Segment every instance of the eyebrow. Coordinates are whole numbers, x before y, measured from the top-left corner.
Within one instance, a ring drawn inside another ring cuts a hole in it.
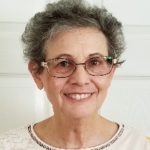
[[[61,58],[66,57],[71,57],[72,59],[73,56],[69,54],[63,53],[59,55],[54,58],[60,58],[63,57]]]
[[[94,53],[92,54],[91,54],[87,57],[91,58],[89,57],[100,56],[105,56],[103,54],[99,53]]]
[[[72,58],[72,55],[64,53],[60,54],[53,58],[48,58],[46,61],[53,59],[62,58]]]

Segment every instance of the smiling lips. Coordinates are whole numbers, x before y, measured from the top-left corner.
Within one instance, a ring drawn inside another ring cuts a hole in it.
[[[93,94],[91,93],[72,93],[70,94],[66,94],[66,96],[74,100],[79,100],[77,101],[82,100],[83,100],[91,96]]]

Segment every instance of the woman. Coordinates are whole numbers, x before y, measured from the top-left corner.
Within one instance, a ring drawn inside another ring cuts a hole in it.
[[[24,55],[29,62],[28,67],[36,84],[39,89],[44,89],[50,102],[52,103],[54,114],[53,116],[45,120],[32,125],[8,132],[0,137],[0,145],[1,149],[44,150],[44,149],[51,150],[70,149],[103,150],[146,150],[150,149],[150,145],[144,136],[133,130],[123,125],[109,120],[98,114],[98,111],[101,107],[104,101],[116,69],[123,61],[120,60],[120,56],[124,50],[124,42],[121,23],[104,9],[89,6],[80,0],[61,0],[59,2],[47,5],[45,11],[36,14],[27,25],[25,31],[22,36],[22,40],[24,44]]]

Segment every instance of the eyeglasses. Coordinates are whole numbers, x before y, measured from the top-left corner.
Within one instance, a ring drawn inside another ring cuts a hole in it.
[[[78,65],[84,65],[84,67],[88,74],[94,76],[102,76],[106,75],[110,73],[114,65],[117,64],[117,59],[114,59],[110,56],[99,56],[97,57],[93,57],[88,59],[83,63],[77,63],[72,60],[73,59],[67,58],[58,58],[50,59],[45,62],[41,62],[41,66],[47,68],[47,70],[50,76],[56,77],[59,78],[64,78],[68,77],[74,73]]]

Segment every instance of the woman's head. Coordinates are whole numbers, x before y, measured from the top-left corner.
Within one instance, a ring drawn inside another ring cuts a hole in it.
[[[22,36],[22,40],[24,44],[24,54],[25,58],[31,62],[35,63],[37,68],[36,68],[39,73],[44,69],[41,66],[41,62],[45,60],[46,56],[46,53],[47,49],[46,44],[48,40],[52,40],[57,34],[57,33],[75,28],[79,28],[82,27],[84,28],[89,27],[96,28],[102,32],[105,36],[107,40],[108,51],[108,55],[110,55],[114,58],[116,58],[119,60],[120,56],[124,50],[124,42],[121,23],[117,21],[117,19],[110,14],[107,10],[103,8],[99,8],[95,6],[93,7],[88,5],[81,0],[61,0],[61,1],[47,5],[46,9],[42,12],[36,14],[30,21],[27,25],[25,30]]]
[[[48,98],[52,103],[55,115],[64,116],[78,118],[85,117],[95,114],[101,106],[107,94],[107,91],[110,85],[115,69],[113,60],[119,59],[124,49],[124,45],[123,36],[121,28],[121,23],[116,20],[107,10],[89,6],[84,4],[83,0],[62,0],[57,3],[48,4],[46,10],[40,13],[37,13],[31,20],[27,26],[25,31],[23,34],[22,39],[25,45],[24,52],[25,56],[29,61],[29,69],[39,89],[44,88]]]

